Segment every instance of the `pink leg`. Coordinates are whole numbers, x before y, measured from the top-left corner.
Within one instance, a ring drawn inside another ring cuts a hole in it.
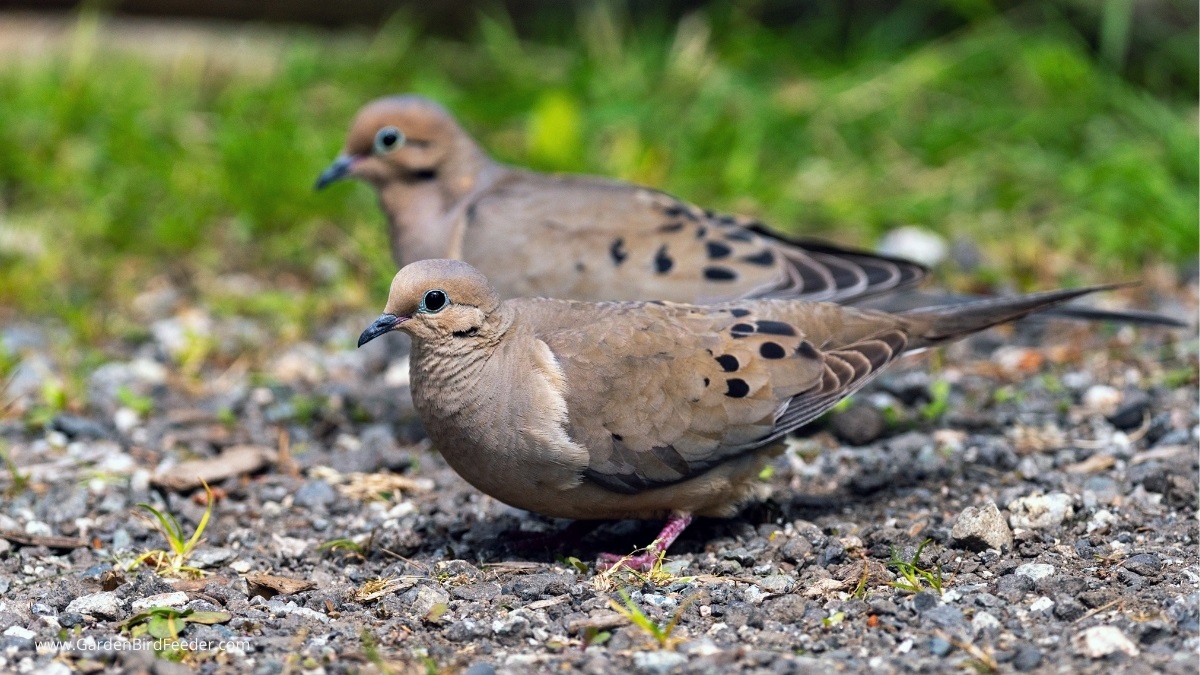
[[[602,553],[599,557],[599,568],[608,569],[618,565],[622,565],[634,570],[647,571],[652,568],[661,553],[665,552],[692,521],[692,516],[688,514],[672,514],[656,539],[641,554],[628,557],[609,553]]]

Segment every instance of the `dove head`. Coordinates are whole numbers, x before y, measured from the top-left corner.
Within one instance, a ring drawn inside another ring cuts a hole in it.
[[[360,110],[351,125],[343,152],[320,176],[316,184],[318,190],[341,178],[354,177],[367,181],[379,188],[395,183],[408,184],[421,183],[446,178],[462,178],[453,174],[469,174],[483,157],[483,153],[446,110],[436,103],[419,96],[403,95],[378,99],[369,103]]]
[[[499,297],[483,274],[468,264],[457,260],[431,259],[409,264],[400,270],[393,279],[384,313],[361,334],[358,343],[359,347],[387,332],[402,330],[410,334],[415,340],[434,341],[462,339],[479,335],[487,319],[500,305]]]

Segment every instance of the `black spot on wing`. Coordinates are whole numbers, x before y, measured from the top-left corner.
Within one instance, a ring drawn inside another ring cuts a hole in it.
[[[697,239],[704,239],[707,235],[707,228],[703,226],[699,226],[697,229],[696,234]]]
[[[661,233],[673,233],[682,230],[684,226],[684,222],[675,222],[662,225],[657,228],[657,231]]]
[[[725,372],[732,372],[737,371],[740,365],[736,356],[725,354],[715,358]]]
[[[734,229],[726,232],[723,235],[725,239],[733,241],[748,242],[753,240],[753,235],[749,232],[739,229]]]
[[[729,310],[733,317],[738,318],[748,316],[751,312],[748,310],[740,308],[734,308]]]
[[[758,333],[785,336],[793,336],[797,335],[795,328],[789,324],[783,322],[770,320],[761,320],[756,323]]]
[[[786,355],[786,351],[780,344],[773,342],[765,342],[760,347],[760,355],[768,359],[781,359]]]
[[[820,354],[819,352],[810,341],[804,339],[796,349],[796,354],[802,357],[815,360],[820,358]]]
[[[710,259],[721,259],[729,256],[732,252],[732,248],[728,245],[724,243],[716,241],[708,241],[706,244],[706,250],[707,254]]]
[[[760,266],[769,266],[775,263],[775,255],[773,251],[769,249],[765,249],[759,253],[744,257],[743,260],[749,263]]]
[[[743,380],[739,378],[731,378],[726,381],[727,387],[726,396],[734,398],[741,398],[746,396],[749,392],[749,385]]]
[[[709,280],[716,281],[730,281],[737,279],[737,272],[723,267],[709,266],[704,268],[704,277]]]
[[[737,338],[745,337],[753,334],[755,330],[753,325],[745,323],[739,323],[732,326],[730,330],[732,337]]]
[[[670,271],[673,266],[673,259],[667,254],[667,246],[663,245],[657,252],[654,259],[656,273],[660,274],[664,274]]]
[[[624,262],[628,256],[628,253],[624,247],[624,242],[623,238],[618,238],[610,245],[610,255],[614,262],[614,264],[618,266]]]

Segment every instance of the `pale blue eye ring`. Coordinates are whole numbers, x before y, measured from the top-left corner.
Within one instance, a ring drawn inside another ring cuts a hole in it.
[[[377,131],[374,141],[374,149],[377,154],[386,154],[398,148],[404,144],[406,139],[405,135],[394,126],[386,126]]]

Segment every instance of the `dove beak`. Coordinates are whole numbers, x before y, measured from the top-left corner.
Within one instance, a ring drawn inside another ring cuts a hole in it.
[[[396,329],[400,324],[409,319],[407,316],[400,316],[385,313],[381,315],[360,335],[357,346],[361,347],[368,342],[380,336]]]
[[[350,174],[353,165],[357,158],[352,155],[340,155],[335,161],[320,174],[315,184],[314,189],[319,190],[336,181],[346,177]]]

